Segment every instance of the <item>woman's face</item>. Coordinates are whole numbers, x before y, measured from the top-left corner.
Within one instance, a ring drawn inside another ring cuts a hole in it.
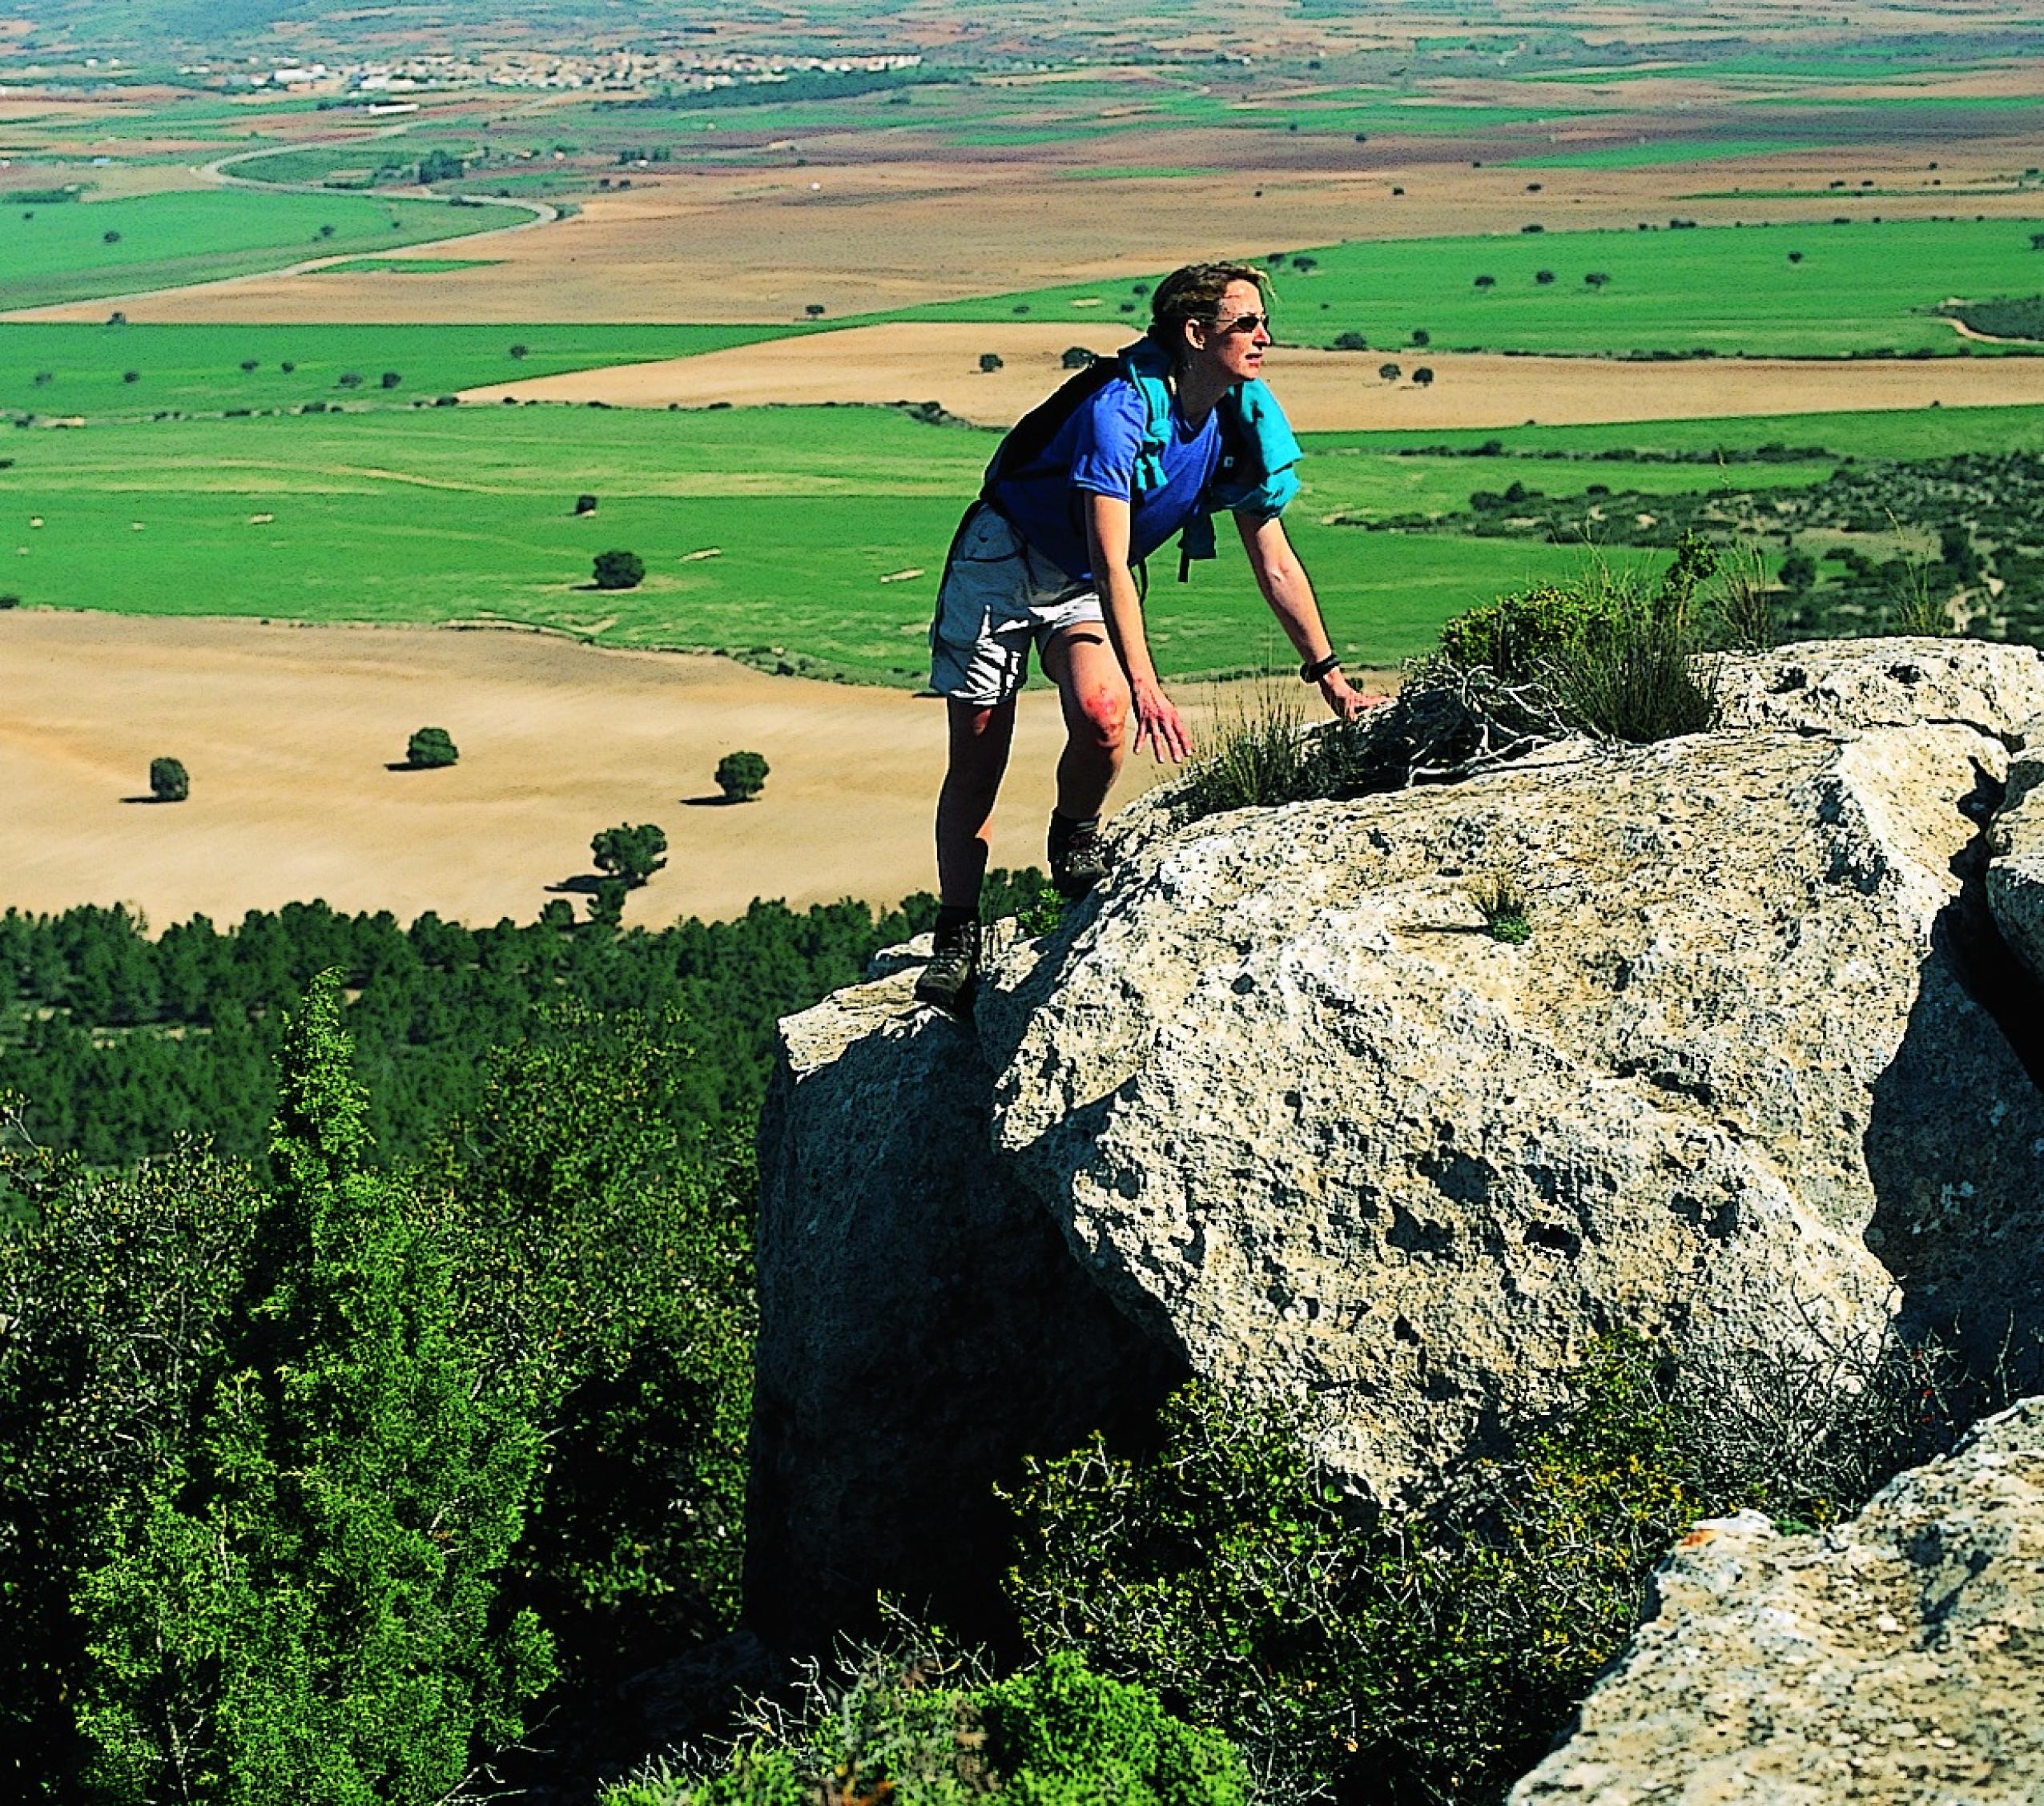
[[[1233,384],[1259,376],[1265,351],[1271,343],[1263,295],[1254,283],[1237,280],[1225,290],[1213,323],[1191,322],[1189,335],[1196,359],[1209,365]]]

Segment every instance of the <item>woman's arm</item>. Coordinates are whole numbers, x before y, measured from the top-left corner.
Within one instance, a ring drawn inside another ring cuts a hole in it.
[[[1109,634],[1130,684],[1136,720],[1133,744],[1140,748],[1147,738],[1157,759],[1182,762],[1194,750],[1181,716],[1162,692],[1147,645],[1141,601],[1129,561],[1131,509],[1126,499],[1088,492],[1084,495],[1088,561],[1101,597]]]
[[[1238,513],[1235,519],[1251,568],[1265,601],[1305,665],[1317,663],[1333,651],[1309,577],[1291,546],[1279,516],[1259,518]],[[1330,710],[1341,719],[1353,719],[1364,710],[1383,703],[1388,698],[1366,696],[1350,687],[1337,666],[1319,679],[1319,690]]]

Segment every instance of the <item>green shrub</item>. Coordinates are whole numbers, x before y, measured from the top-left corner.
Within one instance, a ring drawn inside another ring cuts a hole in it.
[[[887,1800],[909,1806],[1248,1806],[1247,1775],[1225,1736],[1171,1717],[1149,1689],[1095,1674],[1069,1652],[1000,1682],[989,1681],[977,1659],[958,1655],[924,1637],[908,1648],[856,1651],[831,1677],[811,1668],[793,1708],[762,1706],[717,1774],[689,1779],[661,1764],[604,1794],[602,1806],[796,1806]]]
[[[635,588],[643,581],[646,573],[645,561],[639,555],[627,550],[613,549],[598,553],[593,561],[593,582],[598,589],[618,590]]]
[[[642,887],[666,863],[667,840],[663,830],[655,824],[622,824],[598,832],[591,839],[592,857],[599,873],[622,880],[629,888]]]
[[[1743,1353],[1676,1368],[1656,1346],[1624,1336],[1600,1342],[1571,1381],[1567,1402],[1544,1422],[1518,1424],[1511,1458],[1477,1463],[1430,1520],[1378,1518],[1359,1509],[1307,1450],[1318,1423],[1311,1408],[1195,1382],[1166,1404],[1155,1454],[1123,1459],[1095,1442],[1064,1458],[1032,1462],[1013,1496],[1019,1541],[1008,1589],[1026,1640],[1040,1653],[1076,1652],[1096,1671],[1140,1683],[1230,1736],[1249,1760],[1262,1800],[1336,1797],[1392,1802],[1495,1801],[1537,1757],[1632,1627],[1648,1572],[1696,1518],[1751,1505],[1792,1522],[1820,1523],[1857,1506],[1886,1474],[1947,1443],[1968,1416],[1945,1394],[1939,1358],[1892,1340],[1813,1354],[1809,1337],[1783,1333]]]
[[[1290,698],[1268,685],[1257,686],[1246,694],[1231,694],[1208,732],[1209,750],[1190,764],[1179,783],[1177,796],[1192,816],[1201,817],[1241,807],[1274,806],[1310,794],[1310,743],[1302,735],[1302,715]]]
[[[415,730],[408,738],[406,763],[416,769],[437,769],[452,766],[458,761],[458,750],[446,730],[437,726],[423,726]]]
[[[1493,939],[1506,944],[1523,944],[1531,938],[1529,901],[1515,879],[1502,872],[1479,878],[1468,887],[1468,895],[1483,919],[1486,931]]]
[[[771,769],[764,758],[757,752],[740,750],[724,754],[715,770],[714,780],[727,802],[739,802],[754,800],[762,793]]]
[[[157,802],[174,802],[188,800],[190,787],[188,773],[180,761],[173,757],[160,757],[152,759],[149,770],[149,785],[151,795]]]

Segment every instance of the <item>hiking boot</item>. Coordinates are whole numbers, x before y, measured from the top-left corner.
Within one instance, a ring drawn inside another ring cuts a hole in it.
[[[980,967],[981,931],[977,921],[936,930],[932,955],[919,975],[914,988],[915,1000],[961,1016],[969,1012]]]
[[[1060,895],[1072,901],[1084,898],[1107,874],[1109,868],[1105,846],[1100,835],[1098,818],[1076,823],[1054,810],[1050,819],[1047,848],[1052,884]]]

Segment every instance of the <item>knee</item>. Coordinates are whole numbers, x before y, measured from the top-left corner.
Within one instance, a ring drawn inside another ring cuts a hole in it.
[[[1103,684],[1089,686],[1079,696],[1078,719],[1074,724],[1076,736],[1102,752],[1117,753],[1121,750],[1126,730],[1129,703],[1126,695],[1115,687]]]

